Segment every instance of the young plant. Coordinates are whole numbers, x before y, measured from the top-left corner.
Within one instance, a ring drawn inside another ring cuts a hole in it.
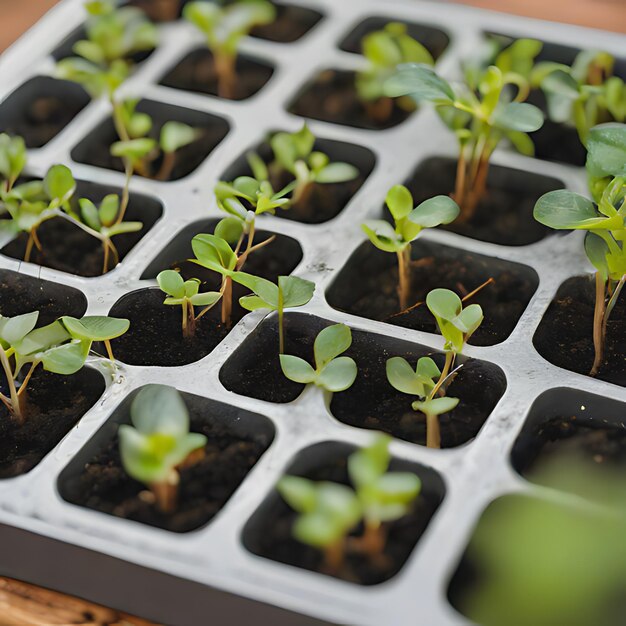
[[[589,260],[595,268],[595,307],[593,327],[594,359],[590,372],[590,376],[595,376],[604,362],[604,356],[608,321],[622,291],[626,277],[626,124],[606,124],[594,128],[590,131],[587,142],[588,156],[586,165],[591,193],[598,206],[587,198],[567,190],[558,190],[547,193],[538,200],[534,209],[534,217],[538,222],[558,230],[587,230],[584,247]]]
[[[437,196],[423,202],[414,208],[412,195],[408,189],[401,185],[396,185],[388,191],[386,198],[386,204],[394,220],[393,226],[384,220],[368,220],[362,224],[362,228],[374,246],[384,251],[396,253],[398,261],[398,295],[401,312],[408,308],[411,291],[411,242],[415,240],[423,229],[435,227],[441,224],[448,224],[455,220],[460,211],[458,205],[450,198],[446,196]]]
[[[390,436],[378,435],[373,444],[350,455],[348,462],[348,468],[350,479],[356,490],[357,496],[361,504],[364,526],[364,532],[360,542],[363,550],[372,557],[380,558],[386,544],[386,530],[384,524],[404,517],[421,490],[421,481],[415,474],[408,472],[388,472],[391,457],[389,450]]]
[[[265,0],[249,0],[245,1],[232,2],[223,8],[212,2],[190,2],[185,5],[183,12],[183,16],[200,30],[206,39],[206,43],[213,56],[215,72],[217,76],[218,90],[218,95],[224,98],[232,99],[237,96],[237,72],[236,68],[239,44],[241,39],[248,34],[256,26],[265,25],[274,21],[276,14],[275,6]]]
[[[129,320],[103,317],[85,317],[79,320],[71,317],[64,317],[44,327],[35,328],[39,315],[37,311],[9,318],[0,316],[0,362],[8,388],[9,396],[0,392],[0,399],[14,419],[19,423],[23,423],[25,419],[21,403],[31,377],[40,364],[44,370],[57,374],[70,375],[75,373],[83,367],[94,341],[105,341],[111,360],[113,358],[108,341],[123,334],[129,327]],[[27,365],[28,370],[25,376],[20,375]]]
[[[449,412],[457,406],[459,399],[447,397],[436,397],[438,393],[443,391],[445,378],[432,358],[428,357],[420,357],[414,370],[407,360],[401,357],[392,357],[386,363],[386,373],[389,382],[396,390],[419,398],[411,404],[413,409],[424,414],[426,421],[426,445],[430,448],[441,448],[441,440],[439,415]]]
[[[280,363],[282,371],[287,378],[295,382],[307,384],[312,383],[332,393],[343,391],[351,387],[357,377],[357,365],[351,357],[339,356],[349,348],[352,342],[352,338],[350,328],[343,324],[337,324],[325,328],[318,334],[314,342],[314,351],[315,369],[304,359],[291,355],[280,354]]]
[[[323,551],[325,569],[332,574],[338,573],[343,566],[346,550],[347,536],[362,519],[362,507],[354,490],[347,486],[331,482],[315,482],[301,477],[285,476],[279,481],[277,488],[281,496],[299,515],[292,528],[292,534],[300,542]]]
[[[443,121],[456,135],[460,149],[457,167],[454,198],[461,208],[461,219],[466,221],[472,218],[479,202],[485,194],[490,157],[501,140],[506,137],[522,154],[532,155],[535,149],[527,133],[538,130],[543,124],[543,113],[535,106],[521,101],[528,92],[527,82],[523,76],[510,72],[505,74],[495,66],[491,66],[481,73],[477,84],[466,82],[455,89],[432,69],[424,65],[407,64],[399,67],[395,75],[385,82],[385,93],[391,97],[410,96],[419,102],[428,100],[434,104]],[[509,86],[519,88],[514,102],[509,101]]]
[[[171,513],[176,509],[178,489],[180,478],[178,470],[184,464],[189,464],[198,458],[207,442],[207,438],[203,434],[189,432],[190,424],[189,414],[184,401],[177,390],[168,386],[152,384],[143,388],[134,399],[130,408],[132,426],[122,424],[119,428],[120,453],[123,466],[129,476],[149,487],[154,496],[158,509],[165,514]]]
[[[312,299],[316,284],[310,281],[293,276],[278,276],[277,285],[265,279],[247,274],[241,273],[236,281],[249,288],[256,295],[244,296],[239,301],[241,306],[249,311],[262,310],[277,311],[279,330],[279,354],[284,354],[284,310],[290,308],[295,308],[306,305]]]
[[[164,270],[157,275],[157,282],[161,290],[168,296],[164,301],[164,305],[181,306],[182,310],[182,333],[184,338],[189,338],[194,336],[197,320],[215,305],[223,295],[218,292],[209,292],[199,293],[200,280],[194,278],[185,281],[178,272],[171,270]],[[205,307],[197,316],[195,313],[195,306]]]
[[[385,81],[393,75],[397,66],[406,63],[415,63],[433,66],[434,62],[432,56],[425,47],[409,35],[405,24],[396,22],[389,22],[383,29],[370,33],[363,38],[361,43],[363,55],[367,61],[367,67],[357,73],[355,84],[358,97],[367,109],[368,114],[373,120],[384,122],[389,119],[393,110],[393,100],[385,95],[384,89]],[[401,98],[399,102],[400,107],[408,111],[414,111],[415,103],[409,98]]]
[[[541,62],[536,65],[531,74],[531,80],[534,86],[541,87],[546,96],[549,116],[552,121],[567,124],[576,128],[582,144],[586,146],[590,130],[598,124],[611,121],[622,122],[626,121],[626,85],[622,79],[612,74],[615,63],[614,57],[606,52],[596,51],[583,51],[578,54],[571,67],[563,64],[550,62]]]

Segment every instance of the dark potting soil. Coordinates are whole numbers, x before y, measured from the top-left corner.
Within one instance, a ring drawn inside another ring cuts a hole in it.
[[[84,294],[76,289],[8,270],[0,270],[0,316],[11,317],[39,310],[38,325],[40,327],[49,324],[64,315],[79,317],[83,316],[87,308],[87,300]]]
[[[548,308],[533,338],[534,346],[542,356],[555,365],[582,374],[588,374],[592,366],[594,358],[593,331],[593,319],[595,304],[595,287],[593,275],[570,278],[561,285],[554,299]],[[604,364],[600,368],[597,378],[626,387],[626,359],[623,354],[626,343],[626,298],[622,296],[618,300],[609,320],[607,329]]]
[[[42,246],[41,252],[34,246],[29,260],[39,265],[81,276],[90,277],[102,275],[104,255],[102,244],[99,240],[63,218],[53,218],[46,221],[36,230]],[[143,229],[134,233],[128,233],[115,236],[113,240],[121,261],[154,224],[161,214],[161,207],[155,201],[137,197],[130,202],[124,221],[142,221]],[[24,259],[28,238],[28,233],[20,233],[17,237],[3,247],[1,253],[19,260]],[[115,267],[110,255],[109,271]]]
[[[445,288],[453,290],[462,298],[492,278],[494,282],[486,286],[467,302],[480,304],[486,317],[469,342],[474,345],[493,345],[506,339],[514,329],[539,283],[534,271],[527,267],[430,242],[420,239],[412,245],[412,273],[410,307],[401,314],[397,291],[398,273],[396,256],[379,250],[367,241],[355,252],[327,292],[327,300],[331,306],[345,312],[407,328],[434,333],[438,332],[436,322],[424,302],[427,295],[433,288]]]
[[[208,439],[203,456],[194,463],[180,469],[180,481],[176,511],[165,515],[154,505],[152,495],[144,485],[128,476],[122,466],[119,451],[119,439],[116,433],[106,439],[92,457],[77,469],[77,474],[60,480],[60,489],[64,498],[72,503],[109,514],[179,533],[191,531],[209,522],[226,503],[271,443],[273,436],[272,427],[260,415],[248,414],[251,419],[249,432],[243,432],[241,427],[235,426],[238,415],[232,415],[232,420],[223,418],[212,405],[206,406],[206,399],[198,399],[190,409],[190,431],[206,435]]]
[[[320,21],[322,17],[320,13],[311,9],[303,7],[274,3],[276,8],[276,19],[270,24],[255,27],[251,32],[251,36],[275,42],[284,43],[290,43],[299,39],[304,35]]]
[[[191,52],[186,56],[161,79],[161,84],[173,88],[218,96],[218,86],[217,75],[215,71],[213,56],[207,48],[201,48]],[[238,54],[236,67],[237,77],[237,91],[233,100],[243,100],[257,93],[267,82],[273,73],[273,69],[269,66]]]
[[[358,552],[353,548],[348,550],[343,568],[336,572],[330,572],[325,569],[322,552],[297,541],[292,537],[292,527],[298,516],[282,499],[277,492],[271,494],[244,529],[244,543],[249,550],[259,556],[363,585],[374,585],[389,579],[400,570],[429,523],[443,497],[443,483],[435,473],[415,465],[392,460],[390,471],[411,471],[418,474],[422,480],[422,490],[407,514],[399,520],[386,524],[387,542],[381,559],[377,560]],[[325,442],[303,452],[310,457],[307,466],[298,468],[298,459],[285,474],[302,476],[315,481],[329,481],[346,485],[350,484],[347,468],[347,457],[352,450],[347,447]],[[362,534],[362,527],[357,527],[350,537],[355,539]],[[319,458],[315,464],[310,462],[313,455]]]
[[[386,379],[386,361],[393,356],[402,356],[415,365],[418,357],[432,355],[442,368],[444,356],[419,345],[353,329],[353,344],[345,354],[355,359],[359,371],[356,381],[350,389],[333,395],[329,411],[339,420],[353,426],[387,432],[393,436],[416,443],[425,444],[425,419],[410,408],[414,397],[395,391]],[[304,385],[289,380],[282,374],[278,354],[278,334],[277,317],[267,318],[244,342],[225,363],[220,372],[220,380],[226,388],[239,394],[271,402],[285,403],[295,400],[304,389]],[[501,370],[494,365],[473,359],[466,359],[448,388],[448,395],[461,398],[461,402],[455,410],[441,417],[442,447],[453,447],[465,443],[476,435],[506,389],[506,380]],[[320,330],[331,323],[309,315],[286,313],[285,318],[285,353],[300,357],[313,364],[313,342]]]
[[[376,120],[371,117],[366,108],[358,98],[355,86],[355,71],[325,70],[306,86],[288,108],[291,113],[305,117],[360,128],[372,130],[382,130],[393,127],[407,119],[412,114],[400,108],[394,99],[389,118],[383,121]]]
[[[228,133],[229,125],[225,120],[210,114],[152,101],[141,101],[137,107],[137,111],[146,113],[152,117],[153,123],[149,136],[158,141],[161,129],[167,121],[179,121],[198,129],[200,136],[197,140],[177,151],[175,163],[170,175],[164,180],[171,181],[181,179],[195,170]],[[72,157],[75,161],[99,167],[124,172],[124,167],[121,159],[111,155],[110,146],[119,139],[110,117],[96,127],[72,152]],[[148,165],[150,178],[157,175],[163,159],[161,155]]]
[[[564,184],[555,179],[493,165],[489,169],[486,195],[477,206],[474,216],[468,222],[461,222],[459,218],[450,225],[438,227],[466,236],[483,241],[505,245],[516,246],[527,245],[538,241],[555,232],[533,219],[533,210],[536,202],[541,196],[549,191],[563,188]],[[456,172],[456,160],[444,158],[432,158],[422,163],[406,184],[413,195],[416,205],[436,195],[448,195],[453,192]]]
[[[39,148],[46,144],[63,130],[89,102],[89,97],[81,87],[73,83],[39,75],[23,84],[0,105],[0,131],[10,135],[23,137],[27,148]]]
[[[22,426],[11,418],[6,408],[0,404],[0,478],[8,478],[26,473],[38,464],[65,436],[97,401],[104,391],[105,385],[102,377],[96,370],[86,367],[70,377],[57,375],[38,369],[29,382],[21,404],[25,419]],[[2,377],[1,388],[3,393],[8,393],[6,381]]]

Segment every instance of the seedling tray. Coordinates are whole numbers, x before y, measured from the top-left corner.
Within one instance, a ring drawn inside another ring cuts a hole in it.
[[[29,473],[0,481],[1,574],[16,577],[177,626],[205,623],[343,623],[366,625],[423,623],[444,626],[468,623],[446,600],[447,587],[474,527],[487,504],[505,493],[544,493],[517,473],[510,457],[515,446],[515,467],[523,466],[527,435],[518,440],[528,417],[534,423],[562,407],[585,405],[590,417],[624,424],[626,388],[559,368],[542,358],[533,346],[533,335],[562,282],[589,272],[580,234],[550,235],[526,245],[500,245],[449,232],[427,232],[420,242],[486,258],[486,269],[513,262],[525,275],[531,288],[519,318],[500,338],[467,347],[465,354],[498,368],[506,379],[502,393],[474,439],[456,447],[436,451],[396,438],[391,446],[394,458],[426,468],[440,488],[441,503],[399,573],[381,585],[361,586],[257,556],[248,549],[259,511],[289,464],[328,448],[319,444],[359,446],[371,441],[371,431],[338,421],[319,389],[308,388],[293,401],[282,403],[256,399],[230,391],[223,382],[222,366],[236,367],[243,343],[252,346],[272,320],[257,312],[243,317],[213,351],[197,362],[176,367],[120,366],[114,375],[97,359],[91,365],[105,375],[106,389],[96,404],[46,457]],[[450,79],[459,73],[459,63],[476,49],[484,33],[535,37],[561,49],[602,48],[618,56],[625,49],[623,36],[510,16],[439,2],[352,0],[289,0],[289,4],[314,9],[324,17],[296,42],[283,44],[249,37],[242,45],[243,54],[274,68],[272,78],[253,97],[237,102],[166,87],[158,84],[173,65],[203,43],[199,34],[182,20],[161,25],[161,46],[139,65],[120,95],[135,96],[192,119],[210,116],[220,119],[225,136],[196,169],[169,183],[134,177],[130,190],[162,205],[162,215],[115,269],[104,276],[87,278],[0,256],[0,269],[80,290],[86,297],[88,314],[106,314],[122,296],[155,285],[154,270],[171,241],[193,223],[221,218],[213,198],[212,187],[249,148],[261,142],[269,130],[298,130],[303,120],[287,110],[320,70],[357,70],[362,59],[339,47],[352,30],[370,18],[395,19],[440,30],[450,38],[436,65]],[[73,471],[109,433],[115,412],[135,390],[148,383],[170,384],[186,393],[230,406],[228,419],[272,432],[272,443],[211,523],[188,533],[175,533],[71,504],[63,496]],[[343,144],[364,170],[374,167],[340,215],[319,225],[268,216],[259,218],[260,228],[292,238],[303,250],[294,274],[317,282],[315,298],[297,314],[344,323],[386,345],[412,344],[417,352],[443,348],[441,337],[428,330],[413,330],[339,311],[328,303],[340,300],[342,274],[365,238],[358,225],[363,219],[379,217],[387,188],[409,178],[417,166],[433,158],[455,158],[456,144],[432,110],[425,106],[402,123],[386,130],[370,130],[313,120],[309,125],[318,138]],[[84,20],[81,0],[64,0],[0,59],[0,115],[17,114],[29,90],[60,89],[49,77],[55,68],[52,54]],[[28,175],[41,176],[56,162],[69,164],[78,180],[120,188],[123,174],[87,164],[93,154],[86,142],[110,114],[104,101],[88,102],[74,89],[61,92],[81,109],[57,136],[29,153]],[[586,193],[583,168],[527,158],[501,148],[492,158],[495,167],[557,180],[571,190]],[[619,406],[606,406],[606,396]]]

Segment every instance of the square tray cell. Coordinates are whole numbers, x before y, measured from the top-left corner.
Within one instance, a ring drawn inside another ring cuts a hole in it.
[[[544,315],[533,338],[534,347],[546,360],[562,368],[582,374],[589,374],[594,360],[593,325],[595,302],[595,289],[594,274],[569,278],[559,288],[556,295]],[[624,359],[624,346],[626,346],[626,298],[620,296],[612,312],[607,326],[604,361],[596,377],[618,385],[626,386],[626,359]]]
[[[58,489],[64,499],[76,505],[179,533],[187,532],[204,526],[222,509],[269,446],[274,438],[274,427],[269,419],[261,415],[188,393],[181,394],[190,413],[190,431],[204,434],[207,438],[204,457],[188,467],[180,469],[179,499],[176,511],[168,515],[160,513],[146,495],[146,487],[128,476],[122,466],[119,451],[118,428],[120,424],[130,424],[130,406],[139,389],[124,399],[111,416],[64,469],[58,479]]]
[[[0,132],[23,137],[26,145],[29,149],[42,147],[59,134],[91,100],[82,87],[74,83],[45,76],[37,76],[24,83],[7,97],[0,105]]]
[[[533,219],[533,211],[536,201],[544,194],[555,189],[563,189],[566,185],[557,179],[497,165],[491,165],[488,175],[486,194],[477,206],[474,216],[466,222],[461,222],[459,218],[449,225],[438,227],[482,241],[511,246],[520,246],[534,243],[555,232]],[[456,160],[442,157],[434,157],[421,162],[410,178],[404,183],[412,193],[416,206],[427,199],[437,195],[448,195],[453,192],[456,170]]]
[[[318,138],[313,149],[326,153],[332,162],[343,161],[349,163],[359,169],[359,176],[353,180],[343,183],[314,184],[308,199],[298,203],[285,210],[277,209],[276,216],[306,224],[317,224],[326,222],[337,216],[354,197],[374,168],[376,161],[374,154],[365,147],[340,141]],[[227,168],[221,176],[221,180],[229,182],[240,176],[251,176],[252,172],[245,153]],[[293,175],[284,172],[279,174],[270,174],[270,181],[275,191],[283,188],[293,180]],[[250,148],[255,152],[269,165],[273,159],[272,149],[266,141]]]
[[[218,91],[218,83],[213,54],[206,47],[196,49],[190,52],[167,71],[159,83],[171,88],[216,96],[220,95]],[[256,94],[269,80],[273,73],[273,67],[262,61],[239,53],[237,57],[236,70],[237,76],[236,93],[229,99],[238,100],[244,100]]]
[[[190,109],[143,99],[137,106],[138,111],[146,113],[152,117],[153,125],[149,135],[158,140],[161,128],[168,121],[176,121],[185,123],[202,131],[199,139],[178,151],[175,165],[167,180],[178,180],[192,173],[224,138],[228,132],[229,126],[225,120],[214,115]],[[118,140],[112,119],[108,118],[95,127],[72,151],[72,158],[77,162],[122,172],[124,171],[122,160],[110,154],[110,146]],[[155,176],[160,168],[162,158],[158,158],[152,165],[151,176]]]
[[[33,247],[30,260],[34,263],[57,270],[80,276],[95,277],[102,275],[104,256],[101,241],[66,220],[61,218],[53,218],[44,222],[37,230],[38,236],[42,246],[42,252]],[[144,227],[138,232],[117,235],[112,240],[117,250],[121,261],[148,232],[161,216],[164,207],[155,198],[131,192],[128,208],[125,215],[125,221],[141,221]],[[107,194],[116,194],[121,197],[122,190],[116,187],[84,181],[77,181],[77,189],[72,202],[74,209],[78,210],[78,198],[87,198],[98,205]],[[24,260],[28,237],[27,233],[20,233],[17,237],[3,247],[0,253],[19,260]],[[108,270],[115,268],[112,260]]]
[[[543,466],[556,457],[565,456],[580,462],[593,463],[623,471],[626,466],[626,404],[601,396],[569,388],[558,388],[543,393],[534,403],[511,452],[511,460],[514,467],[519,473],[532,482],[541,482],[539,475]]]
[[[396,255],[379,250],[368,241],[361,244],[338,274],[326,294],[328,303],[337,310],[403,327],[434,333],[438,332],[436,322],[424,302],[429,291],[436,288],[448,288],[463,297],[493,278],[493,283],[488,284],[468,302],[481,304],[486,318],[469,340],[472,345],[493,345],[505,340],[512,332],[538,286],[538,275],[529,267],[420,239],[412,244],[411,306],[404,312],[400,311],[397,291],[398,279],[397,260]]]
[[[345,567],[335,576],[356,584],[373,585],[386,581],[399,572],[427,527],[444,496],[444,483],[438,474],[431,469],[399,459],[392,459],[389,470],[416,473],[422,481],[422,489],[413,507],[405,517],[388,524],[388,534],[383,563],[377,564],[362,556],[351,554],[347,557]],[[297,515],[283,500],[277,491],[273,490],[253,515],[244,528],[243,541],[246,548],[257,555],[294,566],[323,573],[321,552],[298,542],[291,535],[291,530]],[[312,446],[300,452],[286,469],[285,475],[301,476],[316,481],[328,481],[350,485],[346,458],[357,449],[352,446],[335,442],[324,442]],[[355,534],[361,534],[359,528]]]

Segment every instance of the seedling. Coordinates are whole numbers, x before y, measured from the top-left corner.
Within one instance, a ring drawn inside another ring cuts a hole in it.
[[[590,372],[590,376],[595,376],[604,362],[604,356],[608,321],[626,281],[626,124],[605,124],[594,128],[590,131],[587,143],[588,156],[586,165],[591,195],[597,203],[597,208],[592,201],[578,194],[565,190],[552,191],[542,196],[537,202],[534,209],[534,217],[541,223],[557,230],[586,230],[585,251],[595,270],[595,307],[593,327],[594,359]]]
[[[414,208],[412,195],[408,189],[401,185],[396,185],[388,191],[386,198],[386,204],[394,219],[394,227],[384,220],[369,220],[362,224],[362,228],[374,246],[384,251],[396,253],[398,261],[398,295],[401,312],[408,308],[411,291],[411,242],[417,238],[423,229],[451,223],[459,214],[460,209],[452,199],[446,196],[437,196],[423,202],[418,206]]]
[[[193,337],[197,320],[215,305],[220,299],[222,294],[217,292],[209,292],[199,293],[200,280],[195,278],[185,281],[178,272],[171,270],[164,270],[157,275],[157,282],[162,291],[168,296],[164,301],[164,305],[181,306],[182,310],[182,333],[185,338]],[[196,316],[195,311],[196,306],[205,307],[201,313]]]
[[[208,439],[202,434],[189,432],[190,424],[189,414],[184,401],[177,390],[168,386],[152,384],[143,388],[133,400],[130,409],[132,426],[123,424],[119,428],[120,452],[123,466],[128,475],[149,487],[154,496],[158,509],[165,514],[171,513],[176,509],[179,480],[179,470],[182,465],[192,464],[202,453]]]
[[[325,328],[318,334],[314,342],[314,351],[315,369],[305,360],[292,355],[280,354],[280,365],[285,376],[294,382],[306,384],[312,383],[332,393],[343,391],[351,387],[357,377],[357,365],[351,357],[339,356],[349,348],[352,342],[352,335],[349,327],[343,324],[337,324]]]
[[[355,85],[359,99],[363,102],[370,118],[377,121],[384,122],[390,117],[393,109],[393,100],[387,97],[384,91],[385,81],[393,75],[397,66],[406,63],[415,63],[433,66],[434,62],[432,56],[425,47],[409,35],[405,24],[396,22],[390,22],[381,30],[370,33],[363,38],[361,43],[363,55],[368,63],[365,69],[357,72]],[[415,103],[409,98],[403,98],[398,101],[401,108],[408,111],[414,111]]]
[[[528,92],[527,82],[523,76],[510,72],[505,74],[495,66],[491,66],[481,73],[476,84],[471,80],[454,88],[427,65],[407,64],[399,66],[395,75],[386,81],[384,91],[388,96],[396,97],[409,95],[417,101],[429,101],[434,104],[443,121],[457,136],[460,151],[457,167],[454,198],[461,208],[461,219],[466,221],[472,218],[479,202],[485,194],[490,157],[501,140],[506,137],[518,151],[528,155],[533,155],[534,147],[527,133],[538,130],[543,124],[543,114],[537,107],[521,101]],[[509,101],[509,86],[518,87],[518,92],[514,102]]]
[[[388,472],[391,457],[389,450],[390,436],[378,435],[373,444],[354,453],[348,459],[349,478],[354,486],[363,511],[364,532],[360,542],[363,550],[372,557],[380,559],[387,541],[385,523],[400,519],[406,515],[421,489],[421,481],[415,474],[408,472]]]
[[[315,289],[315,284],[310,281],[293,276],[278,276],[277,285],[265,279],[240,272],[237,282],[251,289],[255,295],[242,297],[239,301],[242,307],[250,311],[266,309],[270,311],[277,311],[279,328],[279,353],[284,354],[284,309],[302,307],[311,300]]]
[[[571,66],[550,62],[539,62],[530,74],[533,85],[542,89],[546,96],[549,116],[552,121],[567,124],[575,127],[583,145],[587,145],[590,130],[599,123],[612,121],[621,122],[626,121],[626,85],[622,79],[613,75],[615,61],[614,57],[606,52],[588,50],[579,53]]]
[[[220,7],[216,4],[211,2],[191,2],[186,4],[183,11],[183,17],[196,26],[206,38],[206,43],[213,56],[214,64],[218,85],[218,95],[225,98],[232,99],[237,96],[237,76],[236,65],[240,40],[245,36],[256,26],[265,25],[274,21],[276,13],[275,7],[271,3],[264,0],[249,0],[230,3],[224,7]]]
[[[35,328],[39,315],[37,311],[9,318],[0,316],[0,360],[10,395],[0,394],[0,399],[17,422],[23,423],[25,419],[21,403],[31,377],[40,364],[44,370],[57,374],[70,375],[75,373],[83,367],[94,341],[104,341],[112,361],[113,357],[109,341],[125,333],[129,326],[129,321],[124,319],[90,316],[79,319],[66,316],[42,328]],[[21,374],[25,366],[29,366],[26,375],[22,377]]]

